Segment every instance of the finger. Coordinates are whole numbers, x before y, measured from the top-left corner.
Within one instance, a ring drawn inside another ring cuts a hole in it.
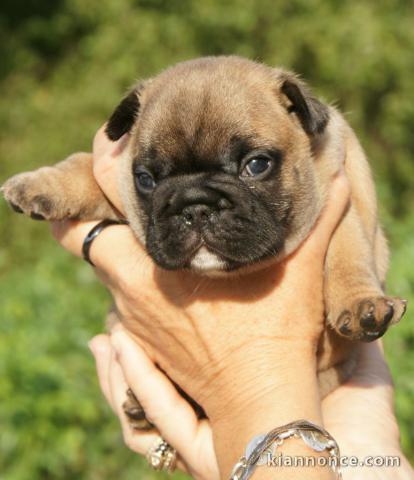
[[[128,448],[142,455],[146,455],[149,449],[159,440],[160,436],[165,439],[164,435],[156,430],[147,432],[133,429],[128,420],[123,409],[123,404],[126,399],[126,393],[129,386],[126,382],[122,367],[118,361],[116,352],[112,349],[109,377],[109,381],[112,401],[115,406],[115,412],[119,418],[123,434],[124,441]],[[181,471],[186,471],[186,466],[178,459],[177,466]]]
[[[117,360],[115,351],[111,348],[111,357],[109,373],[109,382],[111,398],[115,408],[115,412],[119,418],[125,442],[127,446],[138,453],[145,454],[149,448],[156,440],[158,436],[158,432],[145,432],[134,430],[129,423],[122,406],[127,398],[128,385],[125,379],[121,366]]]
[[[199,422],[194,410],[186,400],[181,396],[168,378],[156,367],[143,350],[121,327],[116,330],[111,336],[111,342],[117,353],[117,358],[123,370],[126,380],[143,407],[149,420],[158,428],[164,438],[184,456],[184,452],[188,451],[189,446],[193,445],[198,432]]]
[[[358,363],[353,375],[353,383],[365,386],[372,387],[379,383],[392,387],[392,380],[389,368],[385,360],[382,341],[381,340],[369,343],[361,343],[358,348]]]
[[[94,239],[90,249],[89,256],[94,265],[108,277],[116,280],[122,278],[126,272],[133,277],[133,271],[130,270],[135,267],[141,271],[140,275],[143,275],[145,265],[152,266],[152,263],[141,244],[139,243],[129,227],[125,225],[111,225],[106,228]],[[96,222],[86,222],[66,221],[52,223],[52,232],[57,241],[68,251],[77,256],[82,257],[82,246],[85,239],[89,232],[96,224]]]
[[[126,423],[125,415],[122,408],[122,405],[126,398],[126,392],[128,388],[124,379],[122,371],[116,361],[114,352],[108,335],[98,335],[89,342],[89,346],[96,360],[97,371],[100,387],[107,401],[116,415],[118,416],[122,427],[124,438],[130,436]],[[133,449],[130,441],[129,446],[138,453],[145,453],[146,449],[149,448],[151,440],[156,440],[157,435],[154,433],[153,438],[147,438],[138,443],[134,442]]]
[[[98,378],[99,383],[102,393],[114,412],[116,411],[115,406],[112,400],[112,396],[110,391],[109,376],[109,372],[112,348],[109,337],[110,336],[101,334],[103,335],[98,335],[92,338],[88,345],[95,359]]]
[[[119,172],[121,161],[121,157],[124,152],[128,142],[129,136],[127,133],[118,140],[114,142],[109,139],[105,132],[106,124],[104,124],[97,132],[94,138],[93,145],[93,169],[94,175],[100,187],[111,202],[120,212],[125,213],[119,193],[118,184]]]
[[[320,216],[310,234],[306,239],[299,250],[298,255],[308,256],[312,257],[316,255],[324,257],[328,247],[331,238],[334,232],[345,212],[349,204],[350,188],[349,183],[344,173],[340,172],[332,181],[325,204]]]

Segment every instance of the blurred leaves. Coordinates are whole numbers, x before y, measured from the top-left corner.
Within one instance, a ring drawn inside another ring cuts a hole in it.
[[[1,279],[0,326],[0,477],[8,480],[57,479],[111,479],[120,475],[126,479],[154,479],[159,477],[143,468],[145,461],[126,449],[122,441],[120,427],[99,392],[93,360],[87,349],[87,342],[93,334],[102,330],[103,319],[110,300],[96,284],[93,273],[87,266],[55,248],[53,255],[45,255],[42,260],[22,268],[16,268]],[[47,247],[53,250],[52,239]]]
[[[341,0],[202,0],[2,0],[0,7],[0,126],[0,182],[17,172],[53,163],[78,150],[90,150],[93,133],[108,116],[125,90],[138,78],[150,76],[173,63],[196,56],[233,53],[293,69],[310,82],[318,94],[339,106],[355,129],[371,159],[380,195],[382,217],[393,249],[388,291],[410,299],[412,306],[403,322],[386,336],[386,344],[397,388],[397,407],[405,450],[414,461],[414,328],[412,311],[414,303],[414,219],[412,212],[414,205],[414,28],[414,3],[410,0]],[[8,480],[142,478],[160,478],[142,467],[143,462],[123,447],[118,426],[98,392],[92,360],[86,349],[86,340],[101,330],[108,299],[97,285],[89,268],[56,248],[46,226],[12,214],[4,203],[0,205],[0,477]]]

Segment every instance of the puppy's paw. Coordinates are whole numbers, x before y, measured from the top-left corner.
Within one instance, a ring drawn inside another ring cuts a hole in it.
[[[62,207],[62,201],[64,193],[60,188],[59,183],[54,177],[52,168],[45,168],[37,171],[19,174],[9,179],[1,188],[1,190],[6,200],[14,211],[25,214],[36,220],[61,220],[67,217],[69,212]]]
[[[397,297],[387,297],[378,297],[366,298],[356,301],[351,308],[343,311],[339,316],[335,325],[336,331],[341,335],[351,340],[370,342],[380,338],[386,331],[389,326],[399,322],[406,310],[407,301]]]
[[[127,397],[126,401],[122,405],[124,412],[131,426],[134,430],[147,431],[151,430],[155,428],[153,424],[146,418],[145,412],[141,405],[130,388],[126,393]]]

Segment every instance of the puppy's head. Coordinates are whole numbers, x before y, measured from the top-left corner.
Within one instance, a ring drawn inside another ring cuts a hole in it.
[[[121,102],[108,121],[106,132],[113,141],[128,133],[129,137],[122,175],[122,193],[127,215],[133,229],[157,264],[166,269],[190,268],[205,273],[234,270],[259,264],[270,259],[279,259],[293,250],[308,233],[320,210],[320,197],[315,173],[313,147],[324,131],[328,121],[328,108],[313,97],[302,83],[291,74],[236,57],[215,57],[181,63],[137,87]]]

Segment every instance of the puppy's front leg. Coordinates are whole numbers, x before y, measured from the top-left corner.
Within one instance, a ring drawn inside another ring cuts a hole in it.
[[[376,256],[387,257],[387,252],[385,242],[380,242],[384,251],[376,251],[375,246],[370,241],[361,219],[354,206],[351,206],[333,237],[328,252],[326,266],[325,298],[328,317],[328,321],[338,334],[350,340],[372,341],[382,336],[390,325],[398,322],[404,313],[406,305],[405,301],[397,297],[385,296],[382,287],[383,279],[379,278]],[[373,236],[376,243],[375,236],[383,236],[378,226]]]
[[[4,196],[14,210],[39,220],[60,220],[67,219],[92,220],[104,218],[116,219],[120,216],[106,198],[93,177],[92,154],[88,153],[76,153],[54,166],[44,167],[32,172],[21,173],[9,179],[1,188]]]

